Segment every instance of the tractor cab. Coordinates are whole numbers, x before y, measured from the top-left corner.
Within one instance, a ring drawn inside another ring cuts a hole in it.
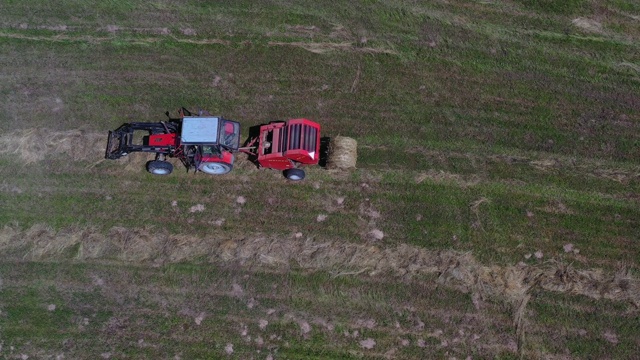
[[[223,148],[227,150],[234,151],[238,150],[240,139],[240,123],[219,117],[201,116],[185,116],[182,120],[180,139],[180,143],[183,145],[206,146],[207,152],[215,152],[216,149]]]
[[[232,170],[234,158],[233,152],[238,150],[240,139],[240,124],[234,121],[212,116],[183,116],[180,136],[180,143],[184,148],[188,166],[209,174],[224,174]]]

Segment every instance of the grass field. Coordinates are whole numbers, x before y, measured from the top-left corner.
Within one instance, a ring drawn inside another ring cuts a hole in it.
[[[640,352],[640,10],[636,1],[537,0],[470,1],[240,2],[110,0],[101,2],[28,0],[0,2],[0,357],[15,359],[137,358],[166,359],[524,358],[528,359],[635,358]],[[144,170],[145,154],[114,161],[102,160],[108,131],[128,121],[161,121],[181,107],[205,109],[241,122],[245,139],[251,125],[303,116],[321,123],[323,137],[348,136],[358,140],[358,169],[341,172],[311,167],[304,182],[290,183],[278,172],[256,168],[241,155],[232,173],[218,177],[176,171],[168,177],[154,177]]]

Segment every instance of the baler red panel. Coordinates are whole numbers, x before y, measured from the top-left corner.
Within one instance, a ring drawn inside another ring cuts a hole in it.
[[[301,118],[290,120],[285,123],[275,123],[261,126],[260,131],[260,139],[258,147],[258,161],[262,167],[280,170],[287,170],[295,167],[294,161],[304,164],[318,164],[320,155],[320,125],[310,120]]]
[[[281,122],[260,126],[260,139],[258,147],[258,161],[261,167],[270,168],[278,170],[286,170],[294,167],[293,163],[288,159],[284,157],[282,152],[283,144],[282,138],[287,130],[286,123]]]
[[[311,152],[301,149],[296,150],[290,150],[286,152],[286,157],[292,160],[305,164],[317,164],[319,161],[318,152]]]
[[[258,160],[261,166],[266,168],[270,168],[278,170],[285,170],[293,168],[294,166],[290,159],[288,159],[282,156],[278,156],[274,155],[268,155],[263,157]]]

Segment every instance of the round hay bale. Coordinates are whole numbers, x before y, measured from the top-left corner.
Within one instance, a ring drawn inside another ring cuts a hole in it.
[[[338,136],[331,140],[329,147],[329,151],[327,161],[327,169],[351,169],[356,167],[357,155],[357,141],[353,138]]]

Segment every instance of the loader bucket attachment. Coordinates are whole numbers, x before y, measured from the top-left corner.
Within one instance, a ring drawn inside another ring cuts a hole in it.
[[[105,159],[118,159],[128,154],[123,149],[126,142],[124,138],[127,134],[122,132],[116,131],[109,131],[108,141],[105,154]]]

